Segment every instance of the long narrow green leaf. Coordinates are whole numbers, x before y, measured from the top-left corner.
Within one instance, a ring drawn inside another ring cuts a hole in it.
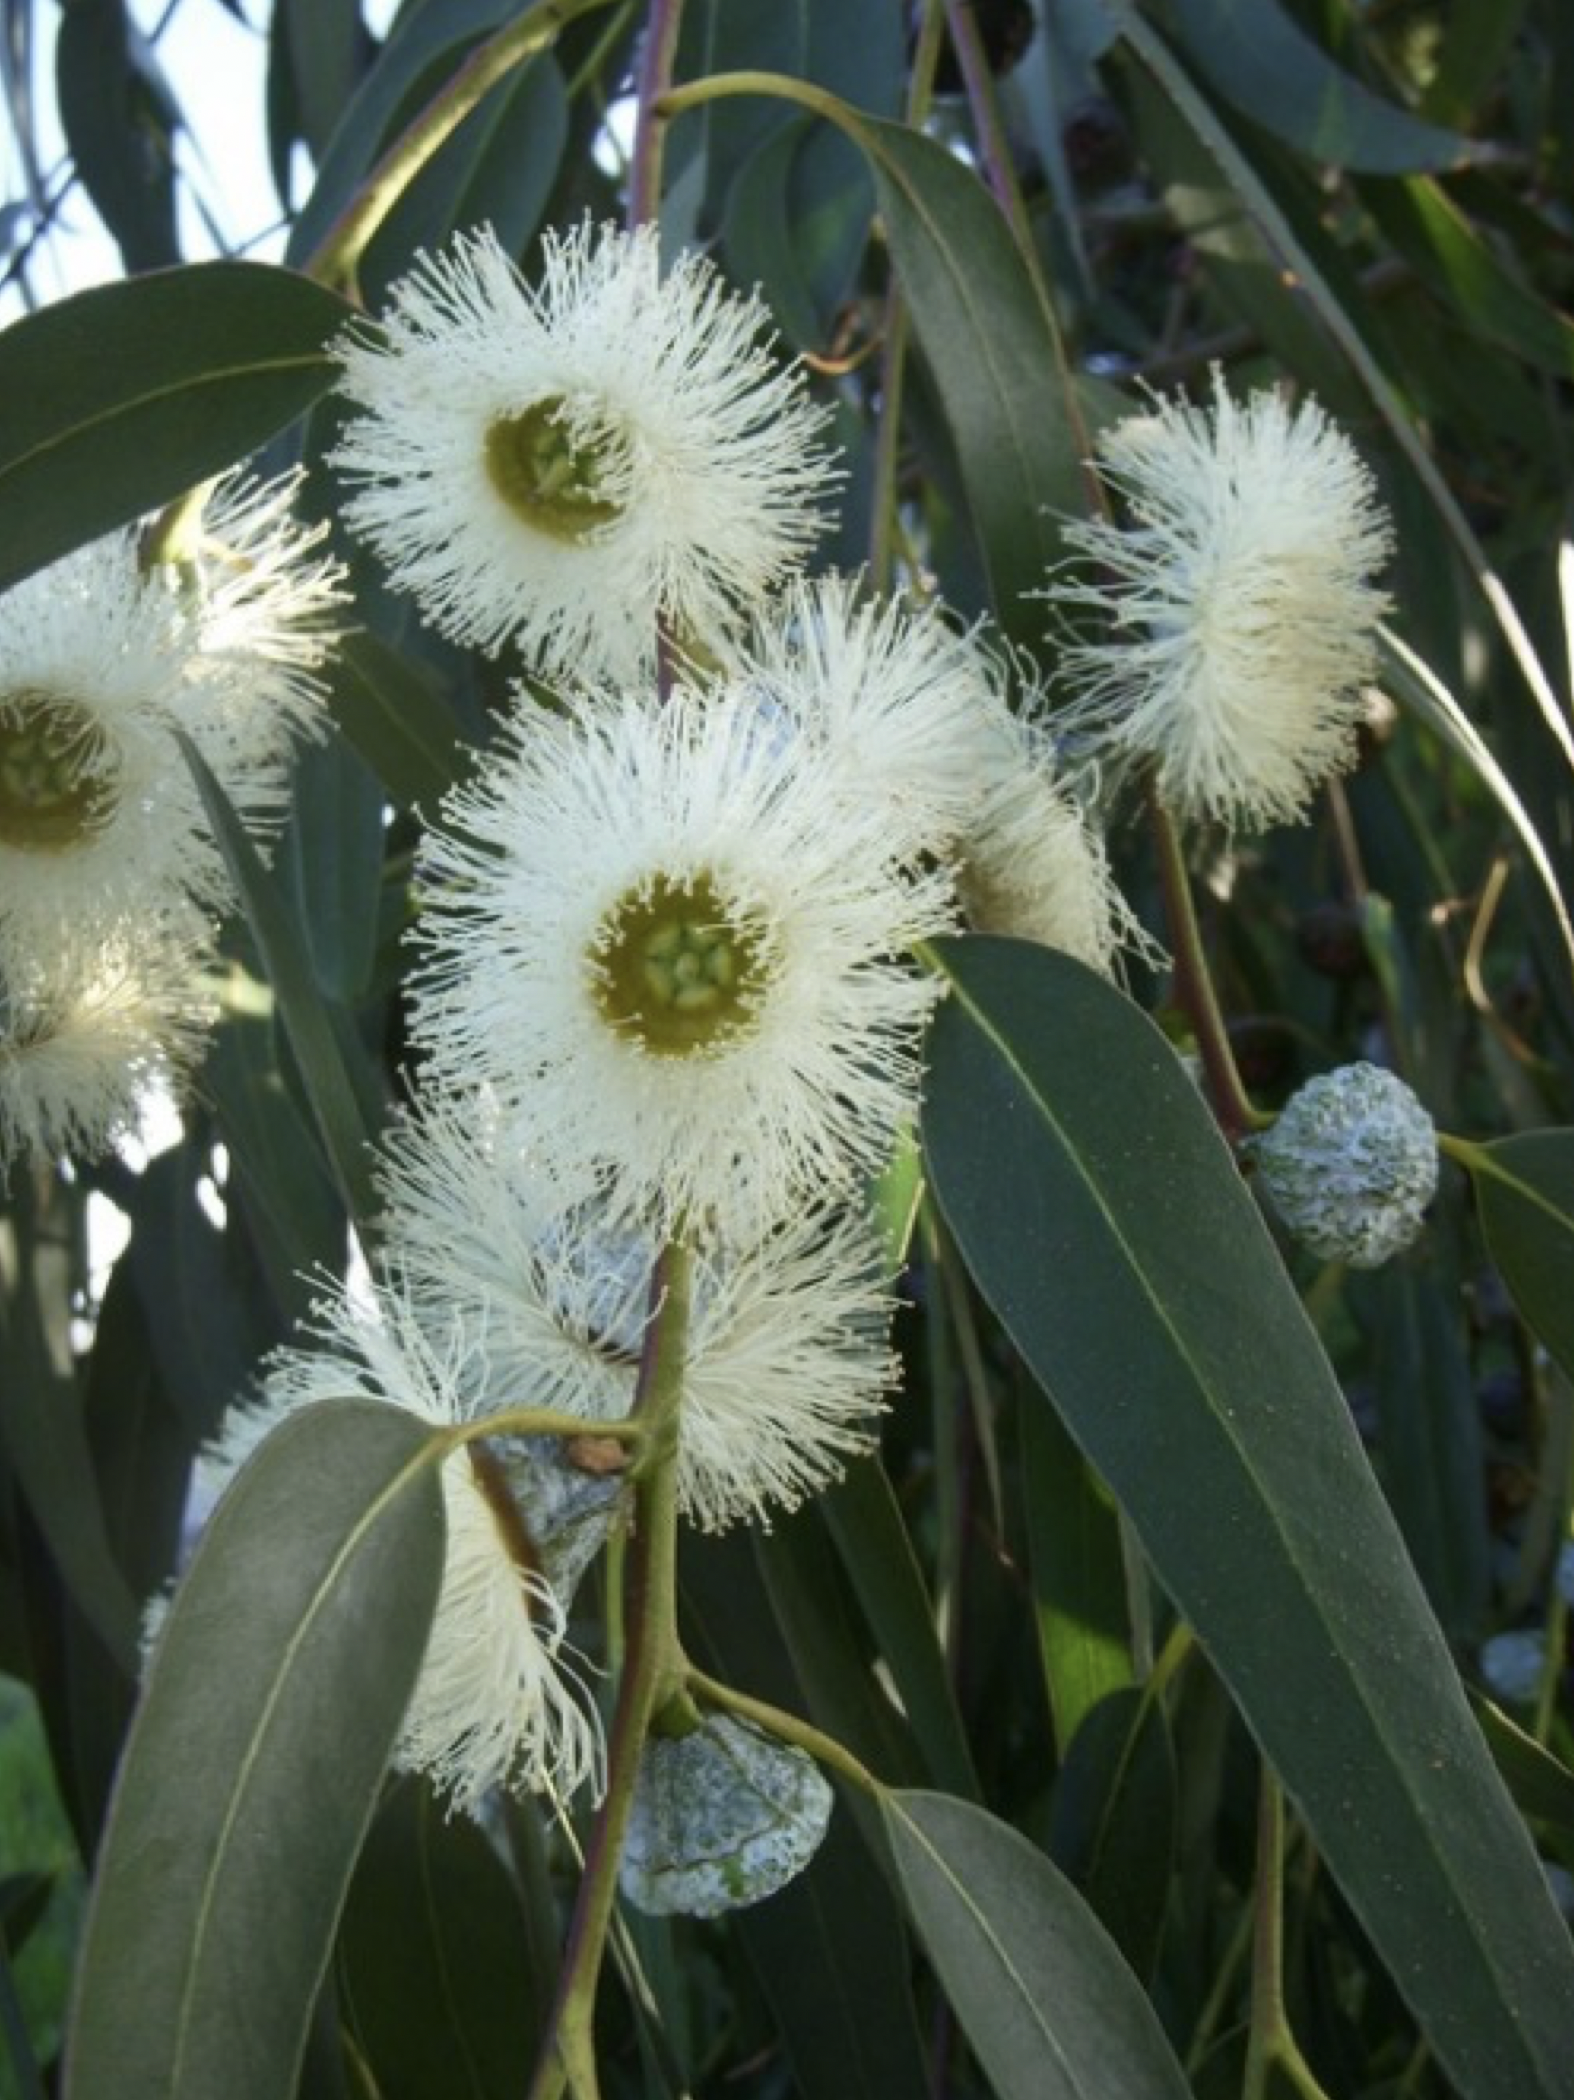
[[[327,1155],[352,1218],[364,1227],[377,1209],[370,1150],[374,1113],[368,1080],[357,1077],[356,1045],[317,985],[303,939],[285,908],[279,891],[219,783],[194,744],[182,735],[180,740],[266,968],[305,1083]]]
[[[224,261],[186,266],[83,292],[29,315],[0,334],[0,588],[9,585],[88,540],[136,519],[243,458],[305,411],[332,384],[336,367],[325,346],[353,311],[342,299],[294,272],[257,263]]]
[[[1574,1176],[1574,1129],[1551,1129],[1517,1134],[1485,1145],[1461,1148],[1474,1184],[1488,1246],[1522,1314],[1570,1377],[1574,1377]]]
[[[1274,0],[1175,0],[1176,19],[1190,54],[1239,110],[1295,147],[1321,161],[1377,174],[1409,173],[1464,164],[1481,151],[1476,142],[1415,117],[1371,92],[1359,79],[1339,68]]]
[[[704,97],[757,94],[800,102],[842,129],[864,152],[874,177],[879,212],[917,337],[944,409],[986,567],[996,616],[1007,633],[1036,639],[1044,622],[1024,605],[1024,594],[1038,589],[1060,550],[1059,517],[1085,508],[1079,464],[1090,448],[1059,329],[999,209],[971,171],[936,140],[871,116],[826,91],[778,74],[750,72],[717,76],[700,84]]]
[[[1059,1871],[1020,1834],[976,1806],[938,1794],[899,1791],[879,1797],[901,1887],[913,1921],[972,2045],[1001,2100],[1182,2100],[1190,2090],[1149,2002],[1104,1929]]]
[[[424,1649],[444,1557],[442,1504],[430,1426],[375,1402],[333,1401],[287,1421],[258,1452],[215,1515],[168,1616],[128,1744],[87,1920],[68,2053],[67,2094],[79,2100],[289,2100],[343,1894]]]
[[[1574,1957],[1530,1846],[1472,1720],[1453,1664],[1359,1444],[1345,1403],[1273,1245],[1196,1092],[1164,1038],[1123,995],[1068,957],[1018,942],[950,939],[934,946],[951,991],[934,1024],[924,1138],[933,1186],[973,1271],[1041,1385],[1129,1514],[1164,1585],[1196,1629],[1459,2090],[1469,2100],[1566,2096],[1574,2009]]]

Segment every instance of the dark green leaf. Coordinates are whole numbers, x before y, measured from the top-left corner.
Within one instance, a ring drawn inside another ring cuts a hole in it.
[[[1112,1499],[1052,1410],[1027,1408],[1022,1425],[1025,1514],[1040,1647],[1057,1746],[1064,1754],[1088,1714],[1108,1694],[1130,1685],[1134,1676],[1119,1515]]]
[[[1515,275],[1437,181],[1418,178],[1407,182],[1374,182],[1363,186],[1364,202],[1387,237],[1430,287],[1487,339],[1564,380],[1574,378],[1574,323],[1546,303]]]
[[[1371,1313],[1371,1357],[1379,1419],[1380,1463],[1383,1483],[1432,1604],[1446,1630],[1458,1640],[1476,1631],[1487,1600],[1490,1572],[1479,1411],[1460,1326],[1457,1293],[1452,1302],[1435,1276],[1394,1261],[1379,1270],[1355,1296]]]
[[[909,1976],[911,1961],[902,1916],[883,1877],[871,1871],[868,1853],[847,1815],[838,1812],[810,1867],[767,1902],[738,1912],[732,1922],[775,2015],[793,2075],[796,2100],[908,2100],[927,2089],[928,2082]]]
[[[179,262],[175,215],[174,138],[180,118],[152,51],[130,21],[124,0],[70,0],[63,10],[56,45],[56,78],[59,113],[75,167],[98,213],[118,243],[128,272],[159,268]]]
[[[292,890],[295,916],[305,933],[317,981],[331,1001],[349,1007],[364,997],[370,984],[378,942],[385,838],[385,798],[376,775],[352,748],[337,739],[300,751],[294,767],[291,820],[280,850],[280,877]]]
[[[1189,2088],[1150,2004],[1104,1929],[1058,1870],[1022,1836],[978,1807],[940,1795],[905,1791],[881,1796],[882,1810],[909,1914],[999,2100],[1185,2100]]]
[[[1178,1814],[1176,1763],[1163,1704],[1133,1687],[1111,1693],[1087,1715],[1057,1776],[1050,1839],[1054,1860],[1082,1892],[1138,1977],[1151,1977],[1158,1953],[1174,1860]]]
[[[1372,93],[1357,79],[1338,67],[1273,0],[1175,0],[1175,15],[1188,52],[1238,110],[1314,159],[1374,173],[1395,174],[1460,165],[1480,151],[1473,141],[1423,121]]]
[[[0,1213],[0,1383],[4,1391],[3,1446],[33,1515],[75,1603],[120,1665],[129,1672],[136,1652],[138,1605],[112,1552],[84,1428],[81,1395],[74,1368],[69,1328],[71,1297],[70,1257],[58,1222],[40,1214],[29,1187],[19,1179],[11,1213]],[[46,1200],[52,1210],[71,1201],[68,1192],[51,1191]]]
[[[1574,1130],[1552,1129],[1519,1134],[1468,1150],[1464,1162],[1471,1171],[1489,1248],[1521,1313],[1568,1375],[1574,1377],[1574,1135]]]
[[[1069,957],[1016,942],[976,939],[935,944],[950,990],[933,1027],[924,1139],[935,1191],[974,1273],[1040,1383],[1128,1513],[1162,1581],[1199,1634],[1455,2083],[1470,2100],[1566,2093],[1567,2041],[1574,2029],[1574,1958],[1532,1852],[1470,1715],[1451,1659],[1355,1435],[1344,1400],[1249,1195],[1172,1048],[1132,1003]]]
[[[1057,516],[1079,512],[1086,503],[1078,464],[1089,450],[1059,333],[995,204],[970,170],[936,141],[911,130],[849,114],[840,120],[869,156],[886,234],[917,338],[942,401],[990,579],[995,614],[1006,633],[1035,640],[1043,628],[1043,614],[1024,605],[1023,595],[1040,587],[1060,548]]]
[[[350,636],[335,653],[329,672],[329,706],[341,730],[377,775],[391,799],[405,807],[418,806],[428,818],[434,816],[441,798],[463,771],[467,753],[436,677],[422,666],[400,656],[368,632]]]
[[[1484,1699],[1478,1702],[1477,1710],[1489,1748],[1519,1808],[1526,1817],[1555,1828],[1567,1843],[1574,1843],[1574,1774],[1496,1705]]]
[[[323,1141],[347,1208],[359,1224],[368,1225],[378,1208],[372,1177],[370,1148],[376,1113],[364,1058],[342,1012],[325,1001],[315,981],[302,935],[287,909],[278,886],[196,746],[182,735],[180,740],[202,796],[207,816],[243,904],[249,925],[265,963]]]
[[[529,1945],[519,1897],[491,1841],[470,1818],[448,1816],[425,1783],[404,1778],[390,1791],[372,1825],[347,1897],[336,1962],[342,2005],[383,2100],[518,2100],[522,2068],[534,2060],[541,2018],[550,1999],[550,1974],[530,1974]]]
[[[351,311],[338,297],[291,272],[253,262],[201,263],[79,293],[18,321],[0,335],[0,587],[16,581],[76,546],[151,511],[244,457],[306,410],[332,383],[336,368],[325,347]]]
[[[933,1781],[949,1791],[976,1798],[978,1781],[937,1636],[935,1607],[928,1596],[901,1513],[883,1468],[873,1459],[851,1467],[843,1480],[820,1499],[825,1520],[891,1676]]]
[[[442,1504],[430,1426],[378,1403],[343,1401],[316,1407],[285,1423],[250,1462],[213,1518],[163,1629],[122,1768],[81,1951],[66,2089],[74,2099],[288,2100],[341,1900],[423,1652],[443,1563]]]

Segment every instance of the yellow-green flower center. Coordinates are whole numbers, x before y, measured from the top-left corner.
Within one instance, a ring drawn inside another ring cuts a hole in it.
[[[90,710],[75,700],[44,690],[28,688],[0,696],[0,842],[26,851],[65,852],[89,843],[112,823],[119,801],[118,768],[113,750]]]
[[[618,1032],[654,1056],[684,1056],[720,1048],[750,1030],[769,980],[770,946],[765,928],[725,896],[713,878],[702,872],[677,882],[662,875],[619,900],[601,922],[593,947],[593,987],[601,1012]]]
[[[563,396],[546,396],[518,414],[497,418],[485,434],[486,466],[495,490],[523,521],[556,539],[576,545],[617,520],[625,505],[608,489],[615,488],[625,446],[612,420],[587,433],[582,417],[575,421]]]

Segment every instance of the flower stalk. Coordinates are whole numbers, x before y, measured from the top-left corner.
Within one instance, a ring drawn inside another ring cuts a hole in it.
[[[530,2090],[530,2100],[552,2100],[567,2091],[577,2100],[594,2100],[598,2088],[593,2031],[595,1999],[616,1896],[618,1869],[641,1756],[655,1716],[684,1685],[686,1669],[676,1627],[677,1441],[691,1302],[691,1257],[687,1248],[673,1241],[658,1260],[652,1279],[652,1299],[658,1304],[648,1331],[633,1415],[649,1438],[633,1474],[634,1530],[629,1562],[628,1643],[610,1740],[607,1790],[590,1840],[549,2029]]]

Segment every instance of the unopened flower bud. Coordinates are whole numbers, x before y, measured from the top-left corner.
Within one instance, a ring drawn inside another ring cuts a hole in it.
[[[652,1738],[645,1748],[638,1774],[620,1875],[624,1895],[646,1913],[708,1917],[753,1904],[778,1891],[807,1865],[825,1835],[834,1795],[809,1755],[730,1716],[713,1714],[684,1736]]]
[[[1387,1070],[1362,1062],[1314,1078],[1297,1092],[1271,1129],[1253,1143],[1252,1152],[1273,1204],[1292,1235],[1315,1254],[1362,1268],[1377,1267],[1414,1240],[1436,1187],[1438,1167],[1435,1129],[1429,1116],[1406,1084]]]

